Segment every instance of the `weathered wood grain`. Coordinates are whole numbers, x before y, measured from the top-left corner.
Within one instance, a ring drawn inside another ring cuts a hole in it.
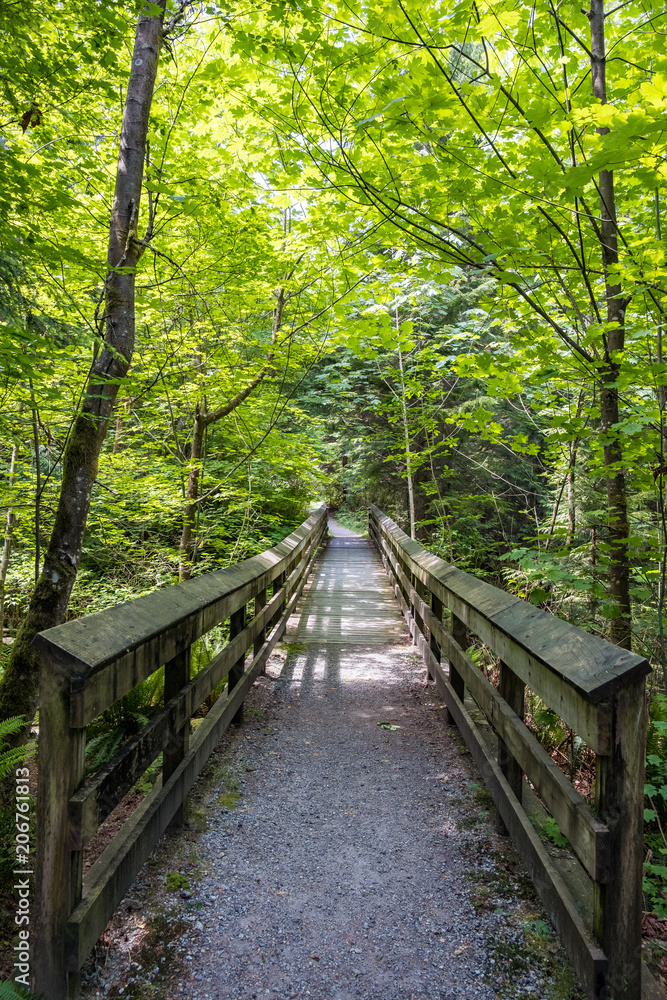
[[[610,877],[606,884],[596,886],[594,909],[594,929],[609,958],[609,995],[620,1000],[641,1000],[641,957],[644,767],[646,712],[643,682],[635,682],[614,697],[612,726],[613,738],[611,754],[597,759],[596,774],[596,805],[602,818],[609,826]]]
[[[501,660],[498,694],[522,722],[524,717],[525,686],[522,682],[505,662]],[[501,769],[519,803],[522,803],[523,777],[522,766],[501,735],[498,735],[498,761]],[[498,813],[497,832],[502,835],[508,834],[501,817]]]
[[[608,961],[604,952],[587,931],[573,899],[497,763],[488,753],[466,708],[462,705],[440,666],[434,664],[437,685],[481,773],[516,847],[521,855],[542,902],[568,952],[578,976],[590,997],[598,1000],[614,994],[605,994]]]
[[[178,767],[186,754],[189,741],[189,724],[185,719],[181,725],[174,725],[168,732],[163,754],[162,780],[166,783],[171,775]],[[165,665],[164,701],[168,702],[177,697],[179,693],[190,682],[191,649],[189,648],[180,653],[171,661]],[[172,823],[177,826],[182,826],[188,812],[187,803],[183,801],[174,815]]]
[[[231,666],[229,670],[227,691],[229,695],[236,685],[243,677],[247,647],[245,644],[238,658]],[[233,613],[230,619],[230,638],[232,639],[244,632],[245,628],[246,607],[245,605]],[[241,724],[243,720],[243,705],[242,702],[232,720],[234,724]]]
[[[584,799],[568,780],[523,722],[518,713],[511,708],[440,623],[433,616],[428,620],[450,665],[455,664],[459,675],[493,728],[527,777],[569,841],[591,877],[602,882],[609,878],[609,832],[607,826],[595,816]]]
[[[82,875],[82,842],[70,825],[67,801],[85,774],[85,731],[72,730],[69,726],[69,675],[47,660],[42,666],[40,682],[40,762],[48,762],[48,766],[40,765],[38,777],[36,859],[37,866],[36,895],[33,906],[36,945],[33,949],[33,965],[37,992],[41,995],[46,993],[58,1000],[66,1000],[67,994],[76,993],[78,986],[78,970],[68,970],[64,949],[51,947],[50,942],[63,942],[68,915],[81,899]]]
[[[73,691],[82,690],[87,678],[93,692],[92,678],[104,670],[107,681],[98,685],[99,702],[90,709],[95,713],[86,720],[73,718],[72,724],[82,726],[99,714],[165,663],[190,646],[198,638],[250,600],[282,573],[291,558],[296,558],[321,531],[326,519],[326,509],[322,508],[280,544],[267,551],[229,568],[208,574],[42,632],[35,639],[34,644],[41,655],[71,672]]]
[[[164,661],[155,659],[164,647],[163,637],[156,635],[141,650],[138,659],[133,660],[131,656],[125,657],[103,670],[99,670],[86,677],[79,677],[74,681],[71,703],[71,724],[75,727],[85,726],[152,672],[160,667]],[[320,533],[316,529],[307,540],[305,547],[299,547],[299,566],[303,572],[309,561],[310,554],[320,537]],[[226,610],[230,607],[236,611],[241,604],[240,594],[251,594],[253,584],[249,584],[240,592],[236,592],[218,603],[218,609]],[[290,586],[295,586],[300,574],[293,572],[290,576]],[[274,623],[280,619],[279,606],[271,602],[275,610]],[[180,638],[173,648],[186,649],[187,645]],[[274,580],[275,593],[282,592],[283,583],[277,585]],[[154,661],[147,660],[149,646],[153,651]],[[214,620],[208,627],[218,624],[218,620]],[[284,591],[284,599],[288,596],[289,591]],[[167,588],[163,593],[168,594],[171,588]]]
[[[203,765],[238,710],[255,678],[261,671],[269,655],[284,633],[287,621],[293,610],[305,583],[305,574],[302,575],[280,621],[227,698],[219,698],[195,733],[189,752],[165,785],[155,787],[87,874],[84,884],[84,897],[67,922],[66,949],[68,967],[73,973],[80,968],[119,903],[190,789]],[[284,598],[284,591],[275,595],[279,601]],[[267,605],[265,611],[273,610]]]
[[[267,601],[267,589],[265,588],[255,595],[254,602],[254,619],[259,614],[266,605]],[[260,651],[266,639],[266,628],[262,626],[255,639],[253,649],[253,654],[257,655]]]
[[[101,824],[168,743],[171,734],[181,730],[194,713],[220,682],[239,658],[242,650],[250,648],[265,631],[268,622],[272,620],[281,604],[292,595],[312,563],[316,546],[312,546],[284,586],[278,589],[270,602],[259,610],[256,616],[241,633],[237,635],[190,681],[165,706],[135,737],[122,747],[110,762],[78,789],[70,799],[70,822],[85,846]],[[255,650],[255,656],[260,652],[261,647]]]
[[[646,659],[589,634],[456,568],[425,551],[377,508],[371,508],[380,533],[408,558],[410,568],[431,591],[503,659],[512,665],[512,669],[543,698],[537,684],[545,670],[553,673],[590,703],[606,702],[611,694],[635,678],[645,677],[650,670]],[[533,684],[515,666],[515,646],[524,652],[523,662],[534,660]],[[504,648],[498,648],[504,638]]]

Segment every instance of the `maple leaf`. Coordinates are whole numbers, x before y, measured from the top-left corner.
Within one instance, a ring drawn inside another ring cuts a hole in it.
[[[36,102],[33,102],[28,110],[24,114],[21,119],[21,126],[24,134],[28,128],[33,128],[41,124],[42,118],[41,110]]]

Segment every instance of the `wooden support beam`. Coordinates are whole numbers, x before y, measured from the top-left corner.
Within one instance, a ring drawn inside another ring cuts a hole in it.
[[[38,778],[36,860],[36,897],[34,903],[35,936],[32,951],[36,994],[49,996],[49,1000],[76,1000],[79,990],[79,970],[68,969],[66,957],[66,927],[69,915],[78,904],[82,894],[82,841],[70,824],[68,809],[69,798],[82,782],[85,774],[85,730],[72,730],[69,725],[70,705],[70,674],[47,658],[42,664],[40,680],[40,766]]]
[[[467,628],[463,620],[456,615],[452,613],[452,637],[454,641],[463,651],[468,647]],[[465,697],[465,685],[464,680],[457,668],[456,664],[450,662],[450,683],[460,701],[463,702]]]
[[[261,613],[267,602],[267,588],[265,588],[255,595],[253,611],[255,619]],[[252,653],[256,656],[260,651],[266,639],[266,628],[262,626],[255,639]]]
[[[612,731],[614,735],[611,755],[596,757],[596,806],[600,816],[610,827],[609,860],[610,877],[606,884],[596,884],[594,904],[594,930],[609,958],[608,995],[616,1000],[641,1000],[641,953],[644,774],[645,735],[646,731],[645,683],[642,679],[617,693],[612,708]]]
[[[436,636],[432,628],[429,628],[429,645],[432,655],[439,664],[442,658],[441,649]],[[443,608],[442,603],[436,595],[431,595],[431,611],[434,618],[442,624]],[[428,672],[427,676],[431,680],[435,679],[428,666],[427,668]]]
[[[229,670],[228,679],[228,696],[243,676],[246,654],[245,648],[243,652]],[[230,621],[230,639],[243,632],[245,625],[246,607],[244,606],[232,614]],[[236,714],[232,720],[233,724],[241,724],[243,720],[243,704],[241,704]]]
[[[168,742],[163,751],[163,780],[165,784],[183,760],[188,750],[190,722],[188,718],[179,726],[172,729],[169,733]],[[178,696],[179,692],[190,683],[191,647],[180,653],[165,665],[164,701],[167,703]],[[187,821],[188,807],[187,802],[183,802],[174,815],[172,822],[173,826],[181,826]]]
[[[498,692],[500,696],[519,719],[524,720],[524,709],[525,686],[505,662],[500,661],[500,675]],[[498,758],[501,770],[519,803],[522,801],[523,777],[523,772],[520,764],[512,754],[502,737],[498,735]],[[502,835],[507,835],[508,831],[499,812],[497,812],[496,832]]]

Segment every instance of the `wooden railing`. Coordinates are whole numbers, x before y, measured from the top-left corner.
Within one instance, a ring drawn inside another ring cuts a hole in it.
[[[641,948],[645,707],[645,679],[650,670],[646,660],[598,638],[460,570],[424,550],[376,507],[370,508],[369,534],[380,554],[417,646],[486,782],[497,807],[501,831],[511,835],[589,996],[598,1000],[638,1000],[641,996]],[[537,694],[596,752],[595,810],[590,807],[523,723],[525,686]],[[592,911],[588,920],[521,805],[534,791],[567,838],[592,883]],[[501,660],[497,690],[466,653],[469,632],[480,638]],[[468,692],[497,735],[497,751],[472,716],[477,712]],[[445,608],[451,613],[451,631],[442,623]]]
[[[283,633],[328,527],[324,506],[279,545],[241,563],[45,631],[34,640],[42,660],[37,811],[36,946],[34,952],[35,991],[49,1000],[74,1000],[79,991],[79,971],[115,909],[168,825],[181,817],[185,799],[200,770],[231,721],[240,721],[245,696]],[[86,726],[165,664],[164,708],[97,773],[86,779],[85,769]],[[162,777],[82,879],[82,851],[103,821],[162,751]],[[229,642],[194,678],[190,678],[190,651],[193,641],[229,619]],[[227,695],[219,697],[189,741],[190,718],[227,674]],[[246,654],[251,648],[253,655],[246,667]],[[250,617],[246,608],[253,601]]]

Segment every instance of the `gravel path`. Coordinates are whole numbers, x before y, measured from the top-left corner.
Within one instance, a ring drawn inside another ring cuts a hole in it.
[[[349,647],[344,650],[313,649],[291,658],[276,686],[275,734],[245,748],[244,758],[251,771],[244,788],[244,815],[221,816],[218,828],[203,837],[201,857],[209,872],[199,883],[198,896],[211,902],[197,956],[197,966],[183,990],[188,997],[256,997],[271,991],[283,998],[302,996],[334,998],[381,997],[387,1000],[412,997],[493,998],[496,993],[481,981],[487,966],[485,941],[491,927],[479,928],[464,879],[470,859],[455,824],[460,812],[456,803],[472,778],[468,767],[461,768],[457,748],[433,715],[426,726],[422,706],[409,694],[415,673],[415,660],[399,657],[404,650]],[[306,684],[291,678],[300,671],[316,673],[320,666],[322,676]],[[379,727],[379,721],[401,727],[392,731]]]
[[[424,671],[413,647],[406,642],[391,644],[287,645],[252,692],[244,725],[227,733],[201,797],[209,828],[198,839],[195,861],[178,863],[189,890],[165,894],[165,865],[158,863],[159,901],[182,919],[182,967],[174,966],[164,997],[196,1000],[250,1000],[258,997],[395,1000],[491,1000],[496,997],[548,997],[548,970],[500,960],[499,947],[524,955],[526,920],[542,921],[530,892],[516,893],[524,881],[510,851],[510,873],[498,867],[497,849],[508,844],[491,833],[487,803],[473,765],[454,727],[448,727],[434,687],[424,687]],[[88,995],[126,996],[149,996],[132,988],[147,976],[140,962],[130,967],[128,952],[122,990],[100,977]],[[127,910],[147,908],[148,886],[156,881],[155,869],[141,877],[120,920],[128,922]],[[178,838],[171,834],[172,863]]]

